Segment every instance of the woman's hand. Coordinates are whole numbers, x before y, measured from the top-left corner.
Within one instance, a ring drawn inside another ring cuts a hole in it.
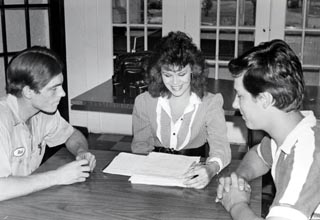
[[[219,169],[219,167],[218,163],[214,162],[210,162],[206,164],[199,163],[192,165],[188,171],[184,174],[184,180],[185,178],[184,184],[188,187],[192,188],[201,189],[207,186],[211,180],[217,173]]]

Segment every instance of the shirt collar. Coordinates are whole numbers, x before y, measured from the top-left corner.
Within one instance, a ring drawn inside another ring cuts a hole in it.
[[[9,93],[6,97],[6,99],[8,106],[12,112],[13,114],[15,125],[16,125],[23,122],[20,117],[19,115],[19,111],[17,97],[10,94]]]
[[[189,103],[184,112],[184,114],[185,114],[192,111],[193,110],[195,105],[198,105],[202,103],[201,99],[194,93],[192,92],[189,99]],[[169,103],[169,99],[168,96],[162,97],[160,96],[158,99],[158,101],[160,105],[167,113],[167,114],[171,116],[171,112]]]
[[[293,146],[294,146],[298,139],[305,130],[306,132],[306,129],[313,127],[316,125],[316,119],[313,112],[311,111],[301,111],[304,117],[297,125],[289,134],[286,138],[282,145],[279,148],[287,154],[289,154],[290,153]]]

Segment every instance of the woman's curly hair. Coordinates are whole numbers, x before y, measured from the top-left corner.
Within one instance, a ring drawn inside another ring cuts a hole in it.
[[[201,52],[193,42],[191,38],[184,33],[179,31],[175,32],[170,32],[167,36],[163,37],[155,47],[152,55],[149,60],[147,71],[147,75],[146,80],[148,84],[148,90],[152,97],[168,96],[172,96],[170,92],[166,87],[163,82],[161,72],[161,67],[164,66],[172,66],[172,65],[180,67],[181,69],[189,64],[191,68],[192,73],[191,78],[191,91],[198,95],[199,98],[203,98],[206,93],[206,83],[207,75],[205,72],[205,61],[203,56]]]

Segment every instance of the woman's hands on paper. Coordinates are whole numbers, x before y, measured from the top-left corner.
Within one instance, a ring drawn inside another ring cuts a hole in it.
[[[196,163],[191,166],[189,170],[185,173],[184,178],[185,179],[184,184],[188,187],[192,188],[201,189],[207,186],[211,180],[216,174],[219,169],[219,165],[215,162],[205,164],[201,163]]]
[[[235,205],[239,203],[244,203],[242,202],[249,204],[250,198],[251,190],[250,186],[247,181],[246,181],[235,173],[231,173],[230,177],[221,177],[219,180],[219,184],[217,190],[217,195],[216,202],[221,202],[222,204],[229,213],[231,209],[234,205]]]

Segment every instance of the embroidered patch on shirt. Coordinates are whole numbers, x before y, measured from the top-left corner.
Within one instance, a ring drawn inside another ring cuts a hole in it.
[[[15,149],[13,153],[14,156],[19,157],[23,156],[25,152],[25,148],[24,147],[20,147],[16,149]]]

